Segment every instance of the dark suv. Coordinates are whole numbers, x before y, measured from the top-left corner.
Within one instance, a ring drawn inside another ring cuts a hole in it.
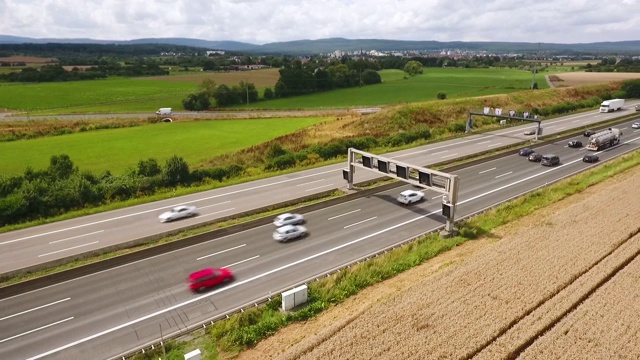
[[[554,154],[545,154],[547,155],[543,155],[541,161],[541,165],[548,166],[553,166],[558,165],[560,161],[558,156]]]

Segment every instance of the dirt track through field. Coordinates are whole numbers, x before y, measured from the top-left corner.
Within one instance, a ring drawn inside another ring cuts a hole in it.
[[[470,242],[397,277],[368,289],[315,319],[288,327],[241,355],[240,359],[499,359],[520,358],[533,359],[564,358],[640,358],[640,319],[637,315],[640,304],[640,284],[638,277],[640,246],[640,194],[635,190],[640,182],[640,167],[494,231],[491,237]]]

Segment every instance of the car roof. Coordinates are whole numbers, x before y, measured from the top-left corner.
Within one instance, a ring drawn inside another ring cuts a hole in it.
[[[400,195],[401,195],[405,196],[414,194],[419,193],[419,191],[413,190],[405,190],[400,193]]]
[[[297,227],[293,225],[286,225],[281,227],[280,227],[275,230],[280,233],[285,232],[289,230],[294,229]]]
[[[189,276],[190,279],[197,279],[214,274],[215,273],[217,269],[211,268],[207,268],[191,273]]]

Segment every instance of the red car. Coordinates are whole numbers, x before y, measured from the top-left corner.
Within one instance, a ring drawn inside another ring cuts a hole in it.
[[[234,276],[230,269],[224,268],[208,268],[193,273],[189,275],[188,283],[191,290],[195,292],[202,291],[220,284],[229,282],[233,280]]]

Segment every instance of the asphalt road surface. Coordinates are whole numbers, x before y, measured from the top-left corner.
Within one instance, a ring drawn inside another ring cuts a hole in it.
[[[273,225],[262,226],[186,248],[0,301],[0,359],[86,359],[113,358],[159,339],[161,332],[165,337],[203,323],[210,319],[307,281],[339,267],[415,236],[443,226],[440,195],[431,191],[426,192],[426,201],[407,206],[397,203],[395,198],[406,186],[304,214],[310,234],[307,238],[287,243],[278,243],[271,239]],[[640,148],[640,130],[629,129],[630,122],[619,126],[625,129],[624,142],[600,153],[566,147],[566,141],[546,145],[536,150],[541,153],[556,153],[562,161],[557,167],[546,167],[515,154],[455,171],[461,180],[457,217],[471,214],[554,181],[599,165],[583,163],[582,158],[587,153],[598,154],[603,161]],[[229,267],[235,272],[236,281],[203,294],[192,294],[184,283],[189,273],[206,267]],[[236,199],[225,206],[236,206]]]
[[[191,225],[209,221],[274,204],[334,189],[347,187],[340,171],[347,166],[343,163],[294,173],[145,204],[11,232],[0,234],[0,274],[11,272],[117,244],[131,241]],[[392,153],[384,155],[408,163],[425,166],[524,141],[534,137],[523,135],[524,129],[535,128],[535,123],[490,132]],[[633,105],[627,104],[627,110],[606,114],[602,114],[592,111],[543,122],[544,136],[573,128],[593,125],[593,129],[600,129],[596,123],[632,113]],[[160,223],[157,216],[161,213],[181,203],[198,206],[199,216],[170,223]],[[355,176],[356,182],[372,179],[381,175],[357,169]]]

